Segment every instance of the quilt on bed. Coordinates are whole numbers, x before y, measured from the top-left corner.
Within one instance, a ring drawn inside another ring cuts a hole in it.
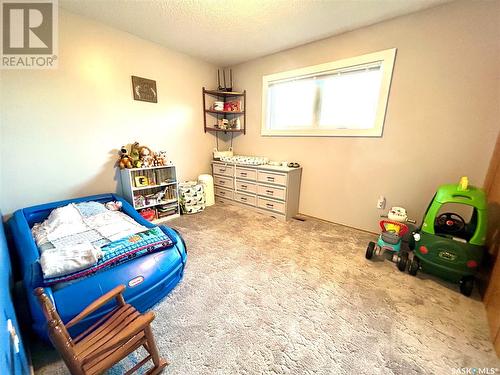
[[[33,225],[32,234],[40,253],[39,261],[43,274],[44,280],[43,284],[47,286],[87,276],[105,268],[117,265],[144,254],[171,246],[172,242],[162,230],[156,227],[151,229],[146,228],[121,211],[109,210],[101,203],[90,201],[75,204],[71,204],[54,209],[45,221]]]
[[[173,244],[172,240],[158,227],[154,227],[143,232],[138,233],[110,243],[101,248],[103,255],[95,265],[68,275],[50,278],[45,278],[43,284],[47,287],[58,283],[71,281],[80,278],[89,276],[101,270],[116,266],[140,256],[165,249],[171,247]]]

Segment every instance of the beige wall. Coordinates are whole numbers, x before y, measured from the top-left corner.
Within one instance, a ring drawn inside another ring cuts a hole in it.
[[[215,67],[131,35],[67,12],[60,9],[59,32],[59,69],[51,71],[2,71],[0,100],[1,142],[1,194],[0,207],[5,215],[24,206],[89,194],[116,191],[118,182],[114,165],[119,147],[137,140],[155,149],[164,149],[177,165],[181,180],[191,178],[209,170],[209,155],[214,143],[213,138],[202,131],[201,99],[201,86],[215,86]],[[131,74],[156,80],[159,98],[158,105],[132,100]]]
[[[295,160],[304,167],[301,190],[300,209],[302,213],[368,230],[377,230],[377,220],[380,213],[376,208],[376,200],[381,194],[387,197],[388,206],[399,205],[406,207],[411,217],[420,219],[438,184],[458,181],[461,175],[467,175],[474,184],[482,186],[500,124],[500,2],[456,2],[347,33],[252,61],[233,67],[236,89],[247,89],[247,135],[237,137],[234,150],[240,154],[264,155],[279,160]],[[260,137],[262,79],[263,75],[364,54],[394,47],[398,48],[384,130],[383,138],[310,138]]]

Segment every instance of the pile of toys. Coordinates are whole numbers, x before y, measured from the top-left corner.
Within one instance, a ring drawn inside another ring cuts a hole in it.
[[[408,219],[405,208],[393,207],[389,212],[386,219],[380,220],[381,233],[378,238],[377,242],[370,242],[366,250],[365,257],[369,259],[388,253],[392,261],[396,262],[398,269],[403,272],[406,268],[411,275],[416,276],[419,270],[434,275],[451,282],[459,284],[461,293],[467,296],[471,296],[474,286],[475,276],[483,258],[485,247],[487,223],[487,201],[485,193],[482,189],[469,185],[467,177],[462,177],[459,184],[451,184],[440,186],[425,213],[421,226],[415,229],[405,241],[405,234],[409,233],[407,222],[416,223]],[[467,208],[472,212],[468,221],[459,212],[441,212],[448,207],[452,207],[456,210]]]
[[[148,194],[143,194],[142,191],[138,192],[134,195],[134,205],[138,210],[139,214],[149,221],[166,217],[171,215],[177,213],[177,195],[175,185],[169,185],[159,192]],[[154,205],[156,207],[146,207]]]
[[[120,150],[120,157],[118,161],[118,166],[122,169],[129,168],[127,169],[138,168],[144,168],[156,166],[164,166],[170,164],[165,151],[153,152],[150,148],[146,146],[141,146],[137,141],[130,146],[130,152],[128,152],[126,146],[122,146]]]
[[[173,200],[176,201],[176,195],[175,186],[166,186],[163,190],[154,193],[148,194],[144,194],[138,193],[134,195],[134,203],[135,207],[140,208],[146,206],[154,205],[159,204],[166,203]]]

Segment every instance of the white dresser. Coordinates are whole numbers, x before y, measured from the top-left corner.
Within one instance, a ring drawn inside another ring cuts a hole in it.
[[[255,166],[239,165],[214,161],[212,167],[215,189],[216,203],[232,203],[255,210],[282,220],[288,220],[295,216],[298,212],[302,167],[294,168],[265,165]]]

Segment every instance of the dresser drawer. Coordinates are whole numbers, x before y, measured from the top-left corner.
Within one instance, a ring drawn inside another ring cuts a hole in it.
[[[264,185],[258,185],[257,189],[257,193],[260,195],[277,199],[284,200],[286,199],[286,189],[281,187],[276,187]]]
[[[269,210],[280,213],[285,213],[285,203],[261,197],[257,197],[257,206],[264,209]]]
[[[252,193],[256,194],[257,192],[257,185],[254,183],[249,182],[240,180],[237,179],[235,182],[236,190],[238,191]]]
[[[220,196],[215,196],[215,202],[218,203],[226,204],[230,204],[232,201],[228,199],[219,197]]]
[[[256,206],[256,196],[254,195],[244,194],[236,192],[234,194],[234,200],[243,203],[248,204],[254,206]]]
[[[214,185],[231,189],[235,188],[234,187],[234,182],[233,178],[228,177],[224,177],[216,175],[214,177]]]
[[[229,199],[233,199],[233,191],[228,189],[222,188],[216,186],[214,190],[215,190],[215,195]]]
[[[235,177],[245,179],[252,180],[256,180],[257,178],[257,171],[254,169],[250,169],[246,168],[236,167]]]
[[[233,177],[234,171],[233,166],[229,165],[217,164],[213,164],[213,173],[216,174],[226,176]]]
[[[263,182],[280,185],[286,185],[287,177],[287,175],[282,173],[278,173],[263,171],[258,171],[257,176],[257,178],[259,182]]]

